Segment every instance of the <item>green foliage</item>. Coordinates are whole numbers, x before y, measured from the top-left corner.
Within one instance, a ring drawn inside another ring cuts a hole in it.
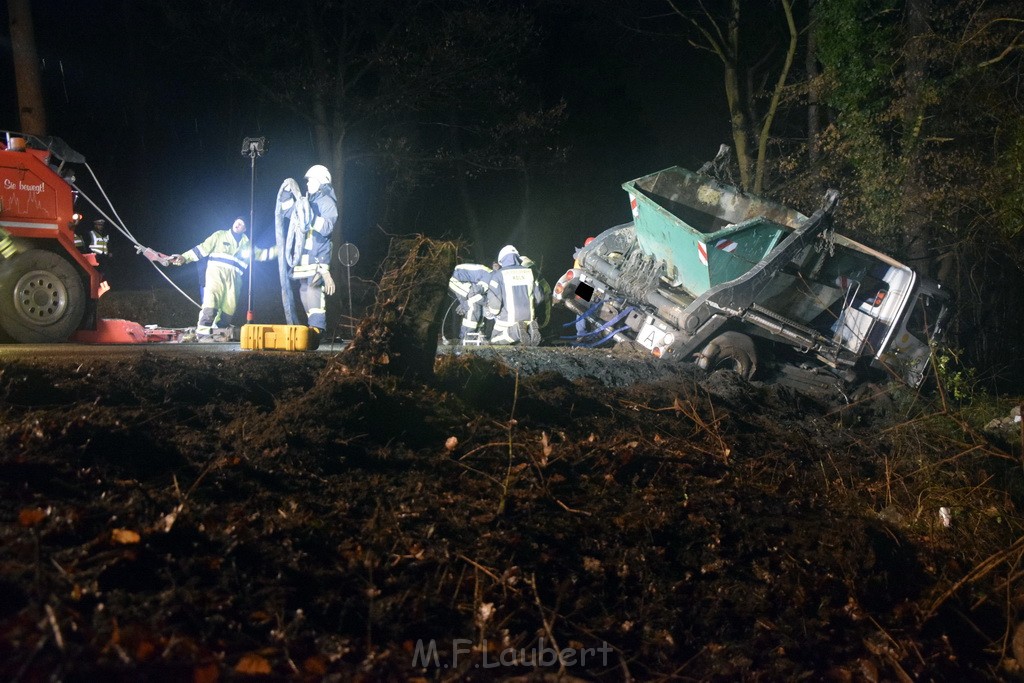
[[[814,5],[813,14],[814,29],[820,36],[818,43],[818,57],[824,69],[831,74],[823,94],[824,101],[840,112],[851,113],[858,112],[869,118],[879,114],[886,108],[891,79],[898,56],[895,45],[897,33],[895,23],[899,16],[894,10],[901,4],[893,0],[821,0]]]
[[[976,368],[967,366],[961,361],[962,351],[951,347],[944,347],[934,350],[934,369],[939,383],[947,396],[959,404],[968,404],[985,394],[979,387],[979,381],[977,377]]]
[[[1003,235],[1010,238],[1016,237],[1024,233],[1024,116],[1019,116],[1012,126],[1007,137],[1007,144],[999,154],[997,162],[997,180],[1002,189],[997,199],[997,221]]]
[[[837,113],[828,138],[824,142],[832,167],[826,174],[844,177],[843,197],[846,210],[863,233],[871,235],[873,241],[889,246],[898,244],[902,210],[901,193],[906,171],[900,152],[900,118],[897,113],[899,94],[893,78],[900,60],[898,3],[894,0],[823,0],[815,5],[813,12],[813,30],[817,33],[818,56],[823,69],[822,101]]]

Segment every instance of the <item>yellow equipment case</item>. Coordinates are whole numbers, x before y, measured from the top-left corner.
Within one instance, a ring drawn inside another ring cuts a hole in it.
[[[314,329],[306,326],[294,325],[247,324],[241,327],[241,336],[240,345],[242,349],[248,349],[285,350],[290,351],[313,350],[317,348],[319,341],[318,335]]]

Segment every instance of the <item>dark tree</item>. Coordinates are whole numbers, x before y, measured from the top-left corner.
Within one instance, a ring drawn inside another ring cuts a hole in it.
[[[561,107],[548,108],[528,96],[529,90],[518,76],[518,66],[536,39],[536,29],[527,14],[505,3],[488,0],[448,2],[370,0],[362,3],[313,0],[293,4],[265,3],[231,0],[185,11],[170,3],[165,10],[195,41],[196,56],[309,127],[318,157],[330,168],[342,213],[338,225],[345,225],[345,176],[353,164],[361,164],[381,174],[385,209],[394,212],[411,187],[436,174],[467,174],[523,168],[523,149],[534,134],[546,132],[561,116]]]

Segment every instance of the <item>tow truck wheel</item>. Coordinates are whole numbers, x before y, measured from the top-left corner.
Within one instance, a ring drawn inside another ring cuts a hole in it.
[[[0,327],[15,341],[25,343],[48,343],[65,341],[81,324],[85,310],[85,287],[75,268],[61,256],[45,250],[34,249],[22,253],[0,263]]]
[[[748,336],[738,332],[730,331],[720,335],[707,344],[697,357],[697,365],[703,369],[710,371],[721,369],[727,369],[735,371],[746,380],[752,379],[757,370],[757,357],[756,348],[752,339]]]

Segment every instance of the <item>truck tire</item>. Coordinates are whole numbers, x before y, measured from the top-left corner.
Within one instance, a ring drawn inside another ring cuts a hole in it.
[[[757,357],[756,348],[751,337],[738,332],[730,331],[720,335],[707,344],[697,357],[697,363],[700,368],[710,371],[721,369],[733,370],[746,380],[753,379],[757,369]]]
[[[74,266],[61,256],[45,250],[33,249],[16,255],[0,264],[0,328],[16,342],[29,343],[49,343],[66,341],[82,322],[86,307],[84,284]]]

